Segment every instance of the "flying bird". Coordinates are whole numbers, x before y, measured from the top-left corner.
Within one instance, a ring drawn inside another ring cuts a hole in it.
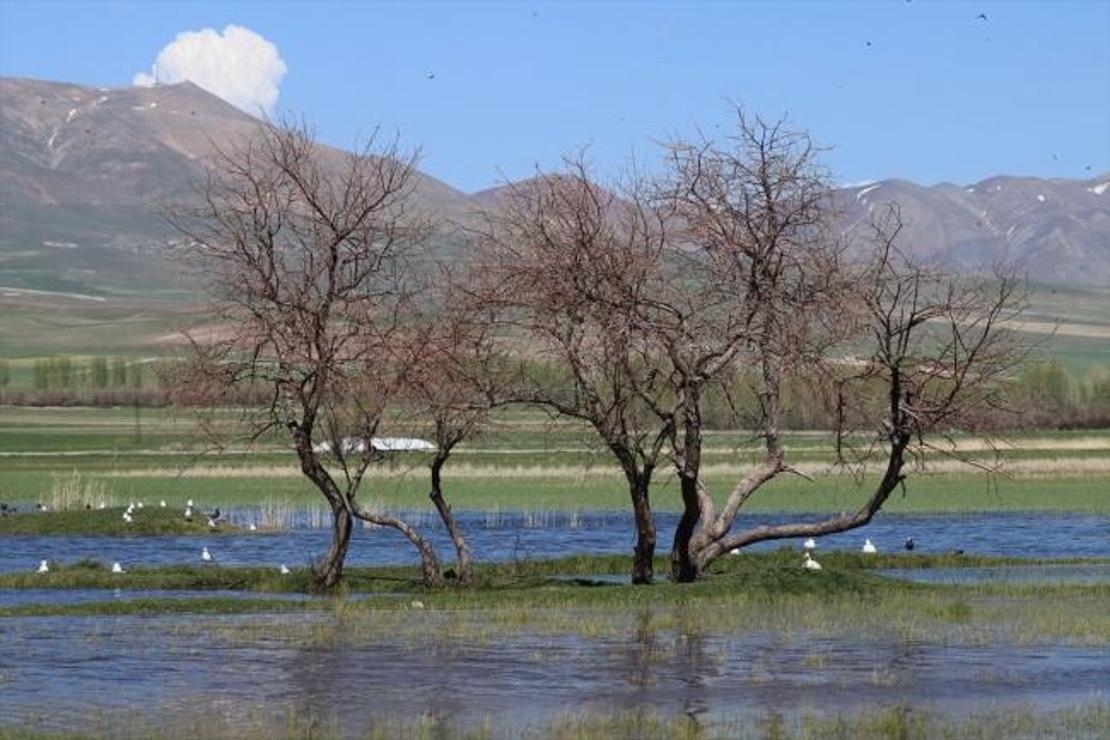
[[[427,79],[429,80],[433,80],[437,77],[436,76],[435,72],[429,72],[427,75]]]
[[[987,15],[985,13],[981,13],[976,16],[976,20],[981,20],[985,22],[989,20]]]

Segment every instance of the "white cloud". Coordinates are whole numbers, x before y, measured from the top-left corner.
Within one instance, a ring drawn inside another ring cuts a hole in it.
[[[133,78],[133,85],[148,86],[158,83],[172,84],[188,80],[251,114],[271,111],[278,98],[278,87],[287,70],[276,46],[260,35],[242,26],[229,25],[220,33],[211,28],[182,32],[158,54],[149,73],[139,72]]]

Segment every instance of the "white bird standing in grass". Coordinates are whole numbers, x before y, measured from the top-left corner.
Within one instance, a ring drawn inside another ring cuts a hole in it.
[[[279,568],[279,573],[283,575],[287,575],[291,573],[290,569],[289,569],[285,563],[282,563]]]
[[[819,571],[823,568],[817,561],[813,559],[808,551],[805,554],[805,558],[803,562],[803,568],[813,571]]]
[[[187,508],[191,508],[195,505],[194,504],[193,500],[191,498],[187,500]]]
[[[132,523],[133,519],[130,513],[128,512],[124,512],[123,516],[122,514],[122,519],[127,523]]]
[[[204,562],[212,562],[214,559],[205,545],[202,549],[201,557]]]
[[[185,511],[184,516],[186,521],[191,522],[193,517],[193,514],[191,506],[188,506]]]
[[[815,540],[811,537],[806,539],[803,543],[803,549],[807,551],[811,551],[817,549],[817,544]]]
[[[122,567],[119,562],[115,562],[112,567],[111,572],[115,574],[122,574],[126,572]]]
[[[160,507],[162,508],[166,508],[167,505],[165,500],[163,499],[164,500],[160,500]]]
[[[252,532],[257,531],[257,527],[254,523],[250,523],[248,529],[248,530]]]
[[[207,520],[208,526],[211,529],[215,529],[217,528],[217,524],[210,516]]]
[[[39,565],[36,572],[39,573],[45,573],[49,572],[49,566],[47,560],[42,560]]]
[[[140,509],[144,508],[144,504],[142,501],[138,501],[136,505],[136,508]]]
[[[870,539],[867,538],[862,548],[862,552],[866,554],[873,554],[877,553],[877,549]]]

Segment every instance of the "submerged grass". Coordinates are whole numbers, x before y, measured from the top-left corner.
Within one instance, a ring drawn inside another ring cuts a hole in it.
[[[266,600],[223,596],[219,591],[297,592],[309,587],[309,573],[302,568],[285,577],[271,569],[174,566],[113,575],[105,567],[86,564],[56,569],[49,573],[0,574],[0,588],[104,588],[213,590],[212,596],[202,599],[149,598],[72,604],[43,603],[0,608],[0,617],[198,612],[219,614],[297,611],[334,615],[332,622],[288,621],[276,631],[294,641],[326,638],[339,620],[342,639],[429,639],[435,635],[493,641],[515,634],[623,635],[630,630],[672,630],[729,635],[761,630],[823,634],[893,635],[899,640],[938,639],[984,644],[1000,639],[1021,642],[1051,638],[1086,644],[1110,643],[1110,584],[1025,585],[1005,583],[932,586],[894,580],[871,573],[874,567],[926,567],[928,563],[950,565],[1015,564],[1016,559],[918,555],[886,556],[881,564],[853,554],[826,558],[825,570],[817,574],[799,568],[797,554],[786,550],[727,559],[703,580],[693,584],[658,583],[649,587],[613,584],[590,577],[615,572],[628,563],[618,556],[480,565],[476,587],[424,590],[414,568],[350,568],[341,594],[365,594],[362,599]],[[228,631],[249,640],[254,628],[249,623],[225,626],[201,625],[201,630]]]
[[[131,515],[132,521],[128,522],[123,519],[124,507],[81,509],[75,510],[22,512],[0,517],[0,535],[71,535],[75,534],[119,536],[140,535],[213,535],[242,532],[242,529],[226,522],[219,522],[216,528],[210,527],[206,516],[200,509],[195,512],[192,521],[186,521],[182,509],[147,505],[140,509],[134,509]]]

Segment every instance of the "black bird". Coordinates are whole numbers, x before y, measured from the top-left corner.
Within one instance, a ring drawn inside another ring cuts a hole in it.
[[[908,551],[913,551],[915,548],[915,542],[913,537],[910,537],[905,540],[904,545],[904,549]]]
[[[981,13],[976,16],[976,20],[989,21],[988,17],[985,13]]]
[[[433,72],[429,72],[427,76],[428,81],[429,80],[434,80],[436,76],[437,75]]]
[[[867,47],[870,48],[873,46],[871,41],[868,40],[865,42]]]
[[[1086,171],[1091,171],[1092,169],[1093,168],[1089,165],[1085,166],[1085,168]]]
[[[219,519],[221,515],[220,509],[216,508],[215,510],[207,515],[211,520],[215,521]]]

